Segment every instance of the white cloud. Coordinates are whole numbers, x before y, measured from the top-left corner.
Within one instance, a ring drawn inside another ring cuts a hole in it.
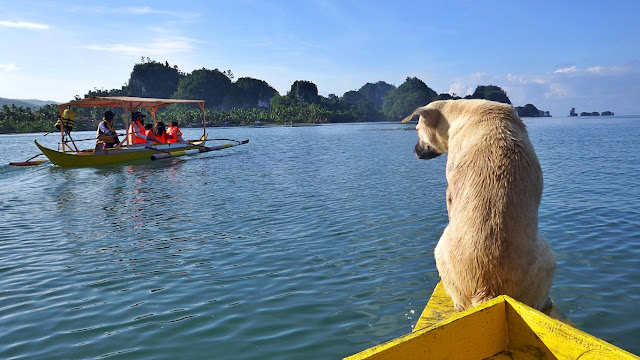
[[[195,12],[191,12],[168,10],[164,10],[154,9],[145,5],[144,7],[129,7],[123,10],[125,13],[132,14],[136,14],[145,15],[149,14],[170,16],[175,18],[188,19],[196,18],[200,16],[200,14]]]
[[[112,44],[108,45],[88,45],[84,48],[91,50],[100,51],[113,52],[117,52],[129,54],[134,54],[140,52],[144,52],[144,48],[131,45],[121,44]]]
[[[147,6],[138,6],[118,7],[110,5],[102,5],[95,3],[84,2],[78,5],[66,5],[65,10],[86,15],[87,13],[98,14],[115,14],[123,18],[128,18],[132,16],[143,15],[160,15],[185,20],[190,20],[198,18],[202,15],[198,12],[194,11],[172,10],[165,10],[154,8]]]
[[[0,70],[7,72],[10,72],[20,70],[20,68],[13,64],[0,64]]]
[[[36,30],[48,30],[52,28],[49,25],[26,22],[18,22],[4,21],[0,21],[0,26],[15,28],[31,29]]]
[[[561,68],[554,71],[554,73],[572,73],[577,71],[577,67],[575,66],[570,66],[572,67]]]
[[[121,53],[131,55],[139,55],[143,54],[156,55],[165,55],[185,52],[195,49],[194,44],[201,41],[185,37],[168,37],[166,38],[159,38],[150,43],[144,44],[95,44],[84,46],[90,50],[112,52]]]

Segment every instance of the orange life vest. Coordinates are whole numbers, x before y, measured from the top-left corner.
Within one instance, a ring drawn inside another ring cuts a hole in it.
[[[156,135],[156,137],[160,143],[168,143],[166,136],[166,133],[163,132],[163,133]]]
[[[127,135],[129,144],[143,144],[147,142],[147,140],[136,135],[134,128],[134,126],[137,127],[138,132],[141,134],[146,136],[145,128],[144,128],[143,124],[139,121],[133,121],[130,125],[129,130]]]
[[[177,143],[178,141],[178,136],[182,136],[181,132],[177,126],[169,126],[166,131],[166,137],[167,143]]]

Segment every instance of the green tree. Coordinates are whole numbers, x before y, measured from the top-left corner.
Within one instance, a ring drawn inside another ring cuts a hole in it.
[[[523,117],[539,117],[540,112],[539,111],[534,105],[530,104],[527,104],[523,107],[516,107],[516,109],[518,116]]]
[[[150,60],[146,62],[135,64],[127,85],[129,95],[135,96],[157,98],[170,98],[177,89],[179,82],[185,75],[177,67],[171,67],[168,62],[162,63]]]
[[[347,91],[340,99],[340,101],[348,106],[353,105],[359,102],[360,101],[364,101],[365,99],[361,93],[357,91]]]
[[[32,109],[28,107],[17,106],[13,105],[3,105],[0,109],[0,133],[14,133],[37,132],[46,132],[55,130],[54,126],[59,114],[58,106],[51,104]],[[76,122],[76,130],[84,124]]]
[[[389,92],[396,89],[396,87],[387,83],[383,81],[379,81],[375,83],[368,83],[361,87],[358,91],[367,101],[371,102],[376,110],[382,110],[383,104],[385,98]]]
[[[347,91],[340,99],[338,103],[338,108],[336,109],[339,113],[338,117],[333,117],[331,121],[340,122],[345,122],[362,121],[366,122],[371,121],[380,121],[384,119],[384,117],[381,112],[377,109],[375,104],[364,96],[360,91]]]
[[[240,90],[238,102],[236,101],[237,105],[241,107],[263,107],[268,106],[272,98],[279,93],[265,81],[248,77],[238,78],[235,84]]]
[[[287,95],[295,99],[300,102],[304,102],[311,103],[319,101],[317,86],[313,83],[309,81],[297,80],[292,84],[290,92]]]
[[[472,95],[465,97],[472,99],[484,99],[503,103],[512,104],[508,97],[505,91],[501,88],[492,84],[487,86],[477,86],[477,87]]]
[[[184,99],[199,99],[204,100],[207,108],[228,110],[232,108],[233,103],[233,99],[237,92],[237,89],[228,77],[217,69],[213,70],[202,68],[191,73],[180,79],[177,89],[173,95],[173,98]]]
[[[433,101],[440,100],[452,100],[461,99],[460,97],[455,95],[455,92],[453,96],[447,93],[441,93],[443,94],[439,94],[438,97]]]
[[[398,120],[403,118],[408,115],[418,107],[426,105],[437,98],[438,94],[419,79],[415,77],[408,77],[405,82],[396,89],[389,92],[384,101],[382,109],[385,117],[390,120]]]

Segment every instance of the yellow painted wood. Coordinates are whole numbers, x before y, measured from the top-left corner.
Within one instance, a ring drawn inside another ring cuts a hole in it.
[[[544,313],[531,308],[507,296],[501,296],[469,310],[458,312],[453,309],[453,303],[439,283],[417,323],[413,332],[388,342],[363,351],[344,360],[380,359],[399,360],[422,359],[481,359],[490,360],[525,359],[578,359],[582,360],[609,359],[640,359],[634,355],[574,328],[555,304]]]
[[[114,153],[110,153],[101,155],[95,155],[90,151],[77,153],[75,152],[61,152],[43,147],[36,140],[35,142],[42,153],[55,165],[66,167],[73,167],[94,166],[143,159],[147,158],[148,160],[154,154],[153,150],[134,151],[124,152],[116,152],[120,150],[115,150]]]
[[[510,349],[527,345],[519,341],[519,334],[511,328],[519,326],[521,330],[525,328],[538,337],[551,355],[550,359],[640,359],[640,357],[634,355],[562,322],[553,319],[509,297],[505,297],[508,302],[507,315],[509,321]],[[515,324],[517,320],[520,324]]]
[[[151,149],[129,148],[125,148],[118,150],[108,150],[104,152],[94,154],[92,150],[77,152],[62,152],[46,148],[34,140],[35,144],[46,157],[55,165],[66,167],[77,167],[94,166],[124,162],[145,159],[150,159],[152,155],[157,152]],[[200,149],[199,142],[194,142],[196,146],[186,146],[178,143],[177,145],[185,148],[177,150]],[[170,146],[165,151],[171,150]]]
[[[440,281],[436,286],[428,302],[416,324],[413,331],[432,326],[451,316],[452,315],[457,312],[453,306],[453,301],[444,289],[444,287]]]
[[[416,324],[413,331],[434,325],[449,317],[457,312],[454,307],[453,301],[446,292],[441,282],[439,282],[436,286],[428,302]],[[552,306],[544,311],[545,314],[555,319],[559,320],[568,324],[573,325],[570,321],[555,303],[552,302]]]
[[[473,309],[457,313],[446,320],[434,326],[418,330],[391,341],[346,358],[344,360],[356,360],[365,359],[372,360],[401,359],[450,359],[454,360],[473,359],[484,359],[499,353],[506,348],[506,335],[504,301],[500,298],[485,303]],[[470,332],[469,329],[483,329],[477,332]]]
[[[501,352],[484,360],[512,360],[514,359],[513,354],[507,351],[505,351]]]

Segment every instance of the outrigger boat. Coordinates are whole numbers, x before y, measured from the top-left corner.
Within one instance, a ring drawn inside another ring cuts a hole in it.
[[[223,149],[248,143],[248,139],[240,141],[228,139],[211,139],[215,140],[223,140],[232,142],[214,146],[206,146],[207,137],[204,101],[198,100],[164,99],[133,97],[89,97],[59,105],[61,117],[65,109],[72,107],[119,107],[124,109],[125,128],[129,129],[128,121],[130,114],[139,109],[147,109],[152,116],[154,125],[156,124],[156,113],[159,108],[173,104],[197,104],[202,112],[203,126],[203,134],[198,140],[189,140],[184,143],[158,144],[128,144],[128,135],[123,142],[111,149],[103,149],[99,146],[90,149],[78,150],[70,134],[64,131],[64,126],[59,126],[62,138],[61,149],[55,150],[43,146],[34,140],[36,145],[44,155],[55,165],[66,167],[84,167],[118,163],[146,159],[152,160],[196,154]],[[32,162],[33,157],[25,162],[14,162],[9,164],[20,166],[41,164],[42,160]],[[68,145],[69,141],[73,144],[73,149]]]
[[[519,359],[579,359],[583,360],[630,359],[640,359],[634,355],[595,337],[576,329],[555,304],[544,312],[540,312],[507,296],[500,296],[468,310],[459,312],[454,309],[452,300],[439,283],[411,333],[348,357],[343,360],[400,360],[423,359],[475,359],[496,360]]]

